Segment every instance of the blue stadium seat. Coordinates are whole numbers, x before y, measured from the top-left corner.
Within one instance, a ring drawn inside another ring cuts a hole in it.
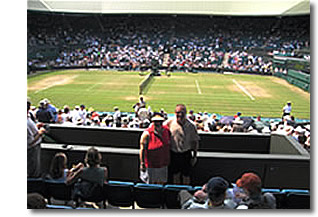
[[[188,185],[165,185],[164,188],[164,202],[165,208],[172,209],[179,209],[181,208],[179,196],[179,192],[182,190],[186,190],[190,192],[192,192],[194,188]]]
[[[55,205],[47,204],[46,207],[48,209],[73,209],[73,207],[69,206],[59,205]],[[76,208],[74,209],[78,209],[83,209],[88,210],[86,209],[90,210],[95,208],[78,207]]]
[[[309,190],[291,189],[284,189],[280,192],[285,195],[284,203],[282,208],[289,209],[310,209],[310,192]]]
[[[43,197],[47,198],[47,193],[46,186],[43,179],[41,178],[27,178],[27,193],[38,193],[42,195]]]
[[[48,197],[49,205],[51,202],[51,198],[53,198],[57,200],[61,200],[66,202],[72,200],[72,193],[73,185],[66,185],[64,181],[46,180],[45,179],[45,183],[48,193]]]
[[[194,186],[193,189],[195,191],[203,189],[202,188],[202,186]]]
[[[107,196],[107,201],[110,205],[114,206],[123,207],[128,207],[132,206],[133,209],[134,207],[134,203],[133,190],[134,184],[135,183],[131,182],[111,181],[110,180],[106,186]]]
[[[285,195],[281,193],[280,189],[275,189],[263,188],[262,191],[262,193],[272,193],[276,199],[276,207],[277,209],[281,209],[283,201],[285,200]]]
[[[280,189],[272,189],[262,188],[262,193],[268,193],[266,192],[271,193],[281,193]]]
[[[283,189],[282,188],[281,193],[287,194],[290,193],[308,194],[310,194],[310,191],[309,190],[295,189]]]
[[[154,184],[150,184],[138,183],[134,186],[134,190],[135,200],[138,206],[142,208],[163,208],[164,202],[164,200],[163,185]]]
[[[69,206],[59,205],[55,205],[47,204],[46,207],[48,209],[73,209],[73,208]]]
[[[80,202],[93,202],[100,206],[102,209],[102,207],[105,208],[105,203],[107,196],[107,185],[105,184],[104,183],[103,187],[99,186],[99,185],[91,191],[91,195],[93,196],[85,197],[80,197],[76,200],[77,206],[77,208],[80,204]]]

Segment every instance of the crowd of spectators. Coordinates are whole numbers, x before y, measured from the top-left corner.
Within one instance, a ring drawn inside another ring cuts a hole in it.
[[[180,204],[183,209],[276,209],[276,199],[272,193],[262,193],[262,182],[260,177],[254,173],[246,173],[233,184],[233,188],[230,188],[230,183],[222,177],[213,177],[198,191],[193,195],[188,192],[180,191]],[[144,135],[148,135],[150,138],[148,143],[141,139],[141,143],[144,142],[148,149],[153,148],[150,144],[157,146],[161,141],[165,141],[165,145],[168,149],[164,152],[170,159],[169,166],[163,167],[169,170],[165,172],[169,175],[170,166],[180,160],[181,155],[173,157],[172,150],[170,145],[175,142],[178,150],[181,144],[187,144],[198,148],[198,141],[199,137],[197,131],[205,131],[204,126],[206,124],[209,129],[213,126],[218,126],[222,119],[218,119],[215,114],[210,117],[215,123],[210,122],[210,118],[208,113],[200,114],[195,114],[190,110],[187,117],[187,111],[184,104],[177,104],[174,119],[169,119],[164,123],[167,117],[164,112],[160,113],[149,114],[144,120],[150,119],[153,124],[148,124],[140,125],[139,128],[144,128]],[[89,198],[103,197],[102,192],[103,185],[108,183],[108,167],[101,166],[102,160],[102,155],[96,148],[90,147],[87,151],[84,161],[69,169],[67,165],[68,161],[67,156],[61,152],[56,153],[52,160],[50,169],[45,178],[57,181],[63,182],[67,185],[73,185],[72,200],[65,202],[74,206],[85,205],[85,197],[89,202]],[[286,109],[284,109],[283,121],[277,125],[270,126],[273,131],[276,130],[281,133],[291,136],[306,148],[310,148],[310,125],[298,126],[293,119],[290,119],[290,113],[286,114]],[[38,119],[39,114],[47,113],[49,117],[46,123],[56,123],[63,120],[64,111],[60,111],[53,106],[48,99],[42,99],[38,109],[34,109],[28,99],[28,138],[29,140],[29,121],[34,124],[39,124]],[[69,124],[73,124],[73,117],[76,125],[89,125],[90,121],[101,118],[95,111],[87,112],[84,104],[76,107],[65,120]],[[242,117],[242,113],[238,112],[226,126],[232,130],[227,132],[250,132],[244,125],[249,121]],[[28,195],[28,208],[35,209],[42,209],[46,208],[46,200],[42,195],[32,193]],[[121,120],[122,115],[118,107],[115,107],[109,127],[125,127]],[[133,107],[136,113],[135,119],[139,120],[140,116],[139,112],[146,108],[147,103],[141,96],[139,100]],[[179,180],[169,179],[169,176],[161,180],[161,179],[154,178],[154,182],[163,184],[168,183],[178,184],[181,179],[183,184],[190,184],[184,177]],[[196,161],[196,154],[197,150],[190,149],[189,152],[195,151],[195,154],[190,154],[189,157],[183,156],[191,164],[187,167],[188,176]],[[40,174],[33,174],[29,173],[29,169],[34,167],[29,161],[38,159],[28,152],[28,177],[39,177]],[[256,134],[262,120],[258,116],[257,121],[250,122],[248,129],[256,122],[255,132]],[[161,168],[155,172],[156,167],[146,167],[145,169],[152,169],[154,177],[161,177]],[[150,155],[145,156],[149,160],[147,161],[142,157],[139,163],[144,164],[143,160],[149,164]],[[152,163],[162,158],[157,155]],[[185,138],[191,139],[186,143]],[[41,165],[39,160],[36,166]],[[95,113],[95,118],[90,117]],[[155,156],[151,149],[152,157]],[[197,139],[193,140],[195,134]],[[177,127],[183,121],[182,125]],[[203,128],[199,128],[201,124]],[[29,119],[34,119],[34,122]],[[192,134],[192,136],[186,136]]]
[[[151,108],[145,101],[143,97],[140,97],[139,101],[131,107],[133,112],[129,113],[125,112],[121,112],[119,107],[115,106],[113,112],[97,112],[91,107],[87,109],[85,105],[75,106],[73,109],[66,105],[61,109],[55,108],[48,99],[41,100],[38,107],[32,106],[31,107],[29,112],[32,119],[36,122],[61,124],[67,126],[84,126],[107,127],[134,128],[146,129],[151,123],[151,118],[154,112]],[[190,109],[186,117],[194,123],[198,132],[210,132],[231,133],[235,132],[248,133],[264,133],[268,134],[274,132],[290,136],[299,142],[306,150],[310,151],[310,123],[297,123],[294,116],[292,114],[284,115],[280,121],[275,120],[263,121],[261,116],[255,117],[247,117],[238,112],[232,116],[221,116],[215,113],[211,114],[207,112],[198,112],[196,113]],[[166,120],[168,120],[168,113],[162,108],[159,112],[164,118]]]
[[[309,34],[309,16],[285,17],[281,18],[273,17],[248,17],[196,16],[145,16],[121,15],[115,16],[105,15],[101,16],[87,15],[80,15],[72,16],[65,14],[48,14],[29,12],[28,17],[28,66],[33,69],[45,68],[90,67],[96,67],[109,69],[132,70],[142,70],[151,67],[153,58],[159,61],[159,66],[171,70],[183,70],[187,71],[204,70],[237,70],[270,73],[272,66],[271,60],[259,54],[254,54],[253,48],[265,49],[270,52],[283,52],[293,53],[296,49],[309,48]]]

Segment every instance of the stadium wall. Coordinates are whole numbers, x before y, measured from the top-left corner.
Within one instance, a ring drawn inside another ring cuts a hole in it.
[[[274,76],[276,76],[284,79],[289,82],[289,83],[298,87],[308,92],[310,92],[310,82],[311,78],[310,73],[310,65],[305,61],[290,60],[282,58],[278,59],[273,58],[273,69],[277,68],[279,69],[286,70],[286,73],[281,72],[279,71],[274,73]]]
[[[198,161],[193,171],[193,175],[191,178],[191,185],[203,185],[211,176],[221,175],[233,182],[245,171],[253,171],[258,173],[264,181],[264,187],[269,188],[289,188],[310,189],[310,156],[299,144],[290,140],[286,136],[277,134],[267,135],[260,134],[226,133],[200,133],[201,141],[198,156]],[[42,148],[42,168],[43,172],[47,172],[52,158],[56,152],[65,152],[68,156],[70,166],[83,160],[87,149],[91,146],[97,146],[103,157],[102,165],[106,165],[109,169],[109,179],[116,180],[140,182],[138,175],[139,171],[139,140],[142,130],[140,129],[133,130],[129,129],[111,129],[88,127],[64,127],[52,124],[49,137],[45,138]]]

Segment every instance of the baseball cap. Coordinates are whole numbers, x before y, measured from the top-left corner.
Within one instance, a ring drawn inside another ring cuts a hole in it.
[[[212,177],[208,182],[206,186],[207,192],[207,193],[211,195],[212,194],[221,194],[225,192],[229,186],[229,184],[224,178],[220,177]]]

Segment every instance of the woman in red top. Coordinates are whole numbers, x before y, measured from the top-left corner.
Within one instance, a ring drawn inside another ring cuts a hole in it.
[[[140,140],[140,168],[142,173],[148,173],[148,179],[145,181],[150,184],[163,184],[167,182],[168,168],[170,161],[170,139],[171,135],[168,127],[162,125],[164,118],[160,113],[155,113],[151,120],[152,120],[152,124],[143,133]]]

